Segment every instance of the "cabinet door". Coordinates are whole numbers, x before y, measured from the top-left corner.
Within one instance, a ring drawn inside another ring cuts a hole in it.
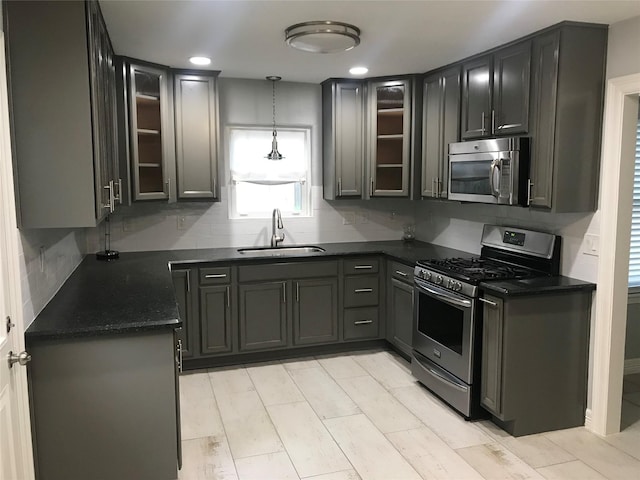
[[[485,295],[483,305],[482,351],[481,380],[481,404],[488,410],[499,417],[502,411],[502,382],[503,364],[502,360],[503,344],[503,303],[501,299]]]
[[[239,312],[240,334],[240,349],[244,351],[274,348],[287,346],[288,341],[287,330],[287,282],[268,282],[267,283],[245,284],[239,286]]]
[[[388,319],[387,324],[390,331],[389,340],[397,347],[406,354],[411,354],[412,348],[413,324],[413,300],[414,290],[412,285],[390,277],[389,290]]]
[[[231,352],[233,348],[232,339],[232,318],[231,295],[231,285],[224,286],[212,286],[200,287],[200,352],[204,355]]]
[[[173,135],[168,117],[169,108],[168,89],[168,71],[139,65],[130,65],[130,125],[132,168],[134,185],[133,191],[135,200],[147,200],[168,199],[170,190],[170,177],[168,173],[168,166],[173,163],[175,153],[171,151],[169,137]]]
[[[426,78],[424,84],[423,152],[423,165],[422,196],[429,197],[448,198],[448,144],[460,140],[460,67],[455,67]]]
[[[555,128],[558,73],[558,61],[560,33],[557,31],[535,38],[533,42],[533,73],[534,81],[532,91],[532,139],[530,172],[531,180],[529,205],[550,208],[552,204],[552,187],[553,167],[555,148]]]
[[[217,198],[217,133],[216,80],[214,76],[194,75],[180,75],[174,77],[175,92],[176,142],[176,160],[177,164],[178,198]]]
[[[335,131],[334,135],[335,147],[336,175],[336,197],[361,197],[362,193],[363,173],[363,150],[364,143],[363,132],[363,88],[362,84],[346,83],[338,83],[335,87]]]
[[[510,135],[529,132],[529,97],[531,50],[531,41],[523,43],[501,50],[494,54],[493,73],[493,107],[491,119],[491,128],[494,135]]]
[[[172,275],[173,283],[180,316],[182,323],[182,328],[177,331],[177,337],[181,345],[183,358],[190,358],[196,355],[194,348],[196,345],[197,331],[197,327],[194,321],[194,298],[191,286],[193,274],[191,270],[173,270]]]
[[[437,184],[440,168],[442,149],[441,135],[442,123],[442,85],[440,73],[424,78],[423,91],[423,132],[422,197],[437,197],[438,188]]]
[[[293,313],[293,327],[294,343],[298,345],[333,342],[338,341],[338,285],[337,278],[298,280],[293,283],[295,294]]]
[[[490,55],[462,64],[462,92],[461,135],[462,139],[476,138],[490,135],[490,117],[492,101],[492,80],[491,76],[492,68],[492,60]]]
[[[372,83],[370,87],[370,196],[409,196],[410,146],[411,118],[411,80],[403,80]]]

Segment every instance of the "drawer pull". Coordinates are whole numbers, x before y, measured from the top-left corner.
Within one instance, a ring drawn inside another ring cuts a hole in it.
[[[494,302],[481,297],[477,299],[482,302],[490,305],[494,307],[497,307],[497,303]]]
[[[206,274],[205,277],[207,279],[213,279],[226,278],[227,276],[227,274]]]
[[[358,289],[356,289],[355,288],[354,293],[372,293],[373,291],[373,289],[371,288],[362,288]]]
[[[371,265],[357,265],[353,267],[355,268],[353,269],[358,270],[369,270],[373,268],[373,266]]]
[[[396,269],[395,273],[401,276],[406,277],[407,275],[407,273],[397,270]]]
[[[373,320],[362,320],[358,321],[356,321],[355,320],[354,325],[362,325],[369,324],[373,323]]]

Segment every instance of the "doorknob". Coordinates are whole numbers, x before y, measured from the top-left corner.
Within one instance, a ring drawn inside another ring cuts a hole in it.
[[[14,363],[18,363],[23,366],[24,366],[31,361],[31,355],[24,351],[17,355],[10,351],[8,355],[8,360],[9,368],[13,368],[12,367]]]

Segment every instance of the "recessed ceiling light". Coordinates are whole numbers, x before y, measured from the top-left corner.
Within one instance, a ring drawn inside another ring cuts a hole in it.
[[[350,74],[355,75],[363,75],[367,73],[368,72],[368,68],[366,67],[352,67],[349,71]]]
[[[211,63],[211,59],[207,57],[199,56],[194,56],[189,58],[189,60],[192,64],[202,66],[208,65]]]

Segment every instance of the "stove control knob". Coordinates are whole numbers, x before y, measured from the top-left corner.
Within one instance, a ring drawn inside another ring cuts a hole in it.
[[[426,272],[426,275],[422,277],[425,278],[427,280],[431,280],[432,276],[431,272]]]
[[[462,289],[462,284],[459,282],[455,282],[454,289],[456,291],[461,291]]]
[[[435,279],[435,283],[439,285],[443,283],[443,277],[440,275],[438,275]]]
[[[422,270],[421,269],[418,273],[418,277],[423,278],[425,278],[425,272]]]

